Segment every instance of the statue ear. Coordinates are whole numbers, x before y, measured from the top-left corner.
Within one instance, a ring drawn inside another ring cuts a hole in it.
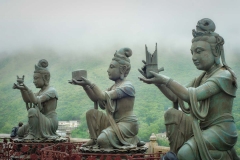
[[[214,60],[216,64],[220,64],[220,60],[221,52],[220,51],[215,49],[215,50],[212,51],[212,53],[214,56]]]
[[[45,73],[42,77],[45,84],[45,85],[49,85],[50,76],[46,74]]]
[[[120,65],[120,73],[126,74],[125,73],[127,69],[127,66],[126,65],[122,65],[121,67]]]

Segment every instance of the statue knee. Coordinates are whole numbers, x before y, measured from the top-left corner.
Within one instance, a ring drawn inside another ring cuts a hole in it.
[[[175,108],[171,108],[169,109],[165,112],[164,116],[166,119],[167,117],[171,117],[175,115],[179,112],[179,110],[176,110]],[[182,112],[180,111],[180,112]]]
[[[91,109],[86,112],[86,117],[89,117],[93,115],[94,114],[94,110],[96,109]]]
[[[28,111],[28,117],[32,117],[37,116],[37,110],[34,108],[30,108]]]
[[[105,134],[103,133],[101,133],[98,137],[97,139],[97,143],[100,147],[105,148],[109,148],[109,142]]]
[[[102,143],[103,145],[106,140],[106,136],[104,134],[100,134],[97,139],[97,142],[101,147]]]
[[[192,148],[186,143],[179,149],[179,150],[177,154],[177,158],[180,160],[197,160],[196,156],[195,158],[196,153],[194,153]]]

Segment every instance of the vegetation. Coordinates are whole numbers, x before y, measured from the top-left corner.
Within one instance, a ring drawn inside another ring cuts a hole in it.
[[[34,54],[20,52],[0,58],[0,101],[0,133],[10,133],[12,127],[17,125],[19,121],[27,123],[27,114],[25,104],[22,100],[20,92],[12,89],[12,85],[16,82],[16,75],[20,76],[25,75],[25,84],[35,92],[39,91],[34,86],[32,82],[32,77],[34,69],[34,65],[42,58],[46,58],[49,63],[49,69],[51,73],[51,80],[50,84],[58,91],[59,96],[57,112],[59,120],[81,120],[81,124],[80,127],[73,131],[72,135],[76,137],[88,138],[85,114],[88,109],[93,108],[93,103],[86,95],[81,87],[68,84],[67,82],[71,77],[71,72],[78,69],[86,69],[88,73],[88,78],[104,90],[114,83],[109,80],[106,71],[113,55],[112,51],[110,54],[88,55],[83,56],[79,54],[58,54],[51,50],[33,50]],[[131,57],[132,68],[128,77],[129,80],[133,82],[136,90],[135,109],[134,108],[135,113],[138,117],[140,127],[139,136],[143,141],[148,141],[151,134],[165,131],[164,120],[163,116],[165,111],[172,106],[171,102],[166,98],[162,94],[154,85],[146,85],[139,81],[137,77],[142,75],[136,70],[142,66],[141,60],[145,58],[144,49]],[[164,67],[165,69],[164,74],[183,84],[188,82],[201,73],[201,71],[198,71],[192,63],[190,55],[173,56],[171,53],[167,54],[159,54],[159,67]],[[238,130],[240,133],[240,92],[238,89],[237,93],[237,97],[234,102],[233,113]],[[237,75],[240,75],[239,57],[232,60],[227,61],[233,69]],[[238,142],[236,146],[238,154],[240,154],[240,142]],[[164,141],[159,140],[159,143],[167,145],[168,144]]]

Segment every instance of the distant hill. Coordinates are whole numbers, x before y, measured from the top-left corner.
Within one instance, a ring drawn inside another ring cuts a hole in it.
[[[68,84],[66,80],[71,79],[71,72],[78,69],[86,69],[88,73],[88,78],[103,90],[104,90],[114,83],[108,79],[107,70],[114,53],[100,53],[96,55],[90,54],[78,54],[74,53],[62,54],[57,54],[52,50],[42,49],[25,52],[27,51],[19,51],[15,54],[7,55],[0,59],[0,129],[0,133],[10,133],[12,127],[17,125],[19,121],[26,123],[27,121],[27,114],[25,104],[22,100],[20,92],[12,89],[12,85],[16,82],[16,75],[20,76],[25,75],[25,83],[29,88],[35,92],[39,91],[34,86],[32,82],[33,77],[34,66],[39,60],[44,58],[48,60],[49,64],[49,69],[51,73],[51,79],[50,83],[57,91],[59,95],[59,98],[57,110],[59,120],[81,120],[82,125],[78,130],[74,131],[73,135],[83,138],[87,138],[86,130],[85,113],[88,109],[93,108],[93,103],[90,101],[81,87]],[[162,94],[154,85],[147,85],[139,81],[137,77],[142,75],[136,70],[142,66],[141,60],[146,58],[145,57],[144,49],[138,52],[134,52],[132,57],[130,57],[132,66],[128,78],[134,85],[136,90],[135,113],[138,117],[140,126],[139,135],[141,139],[146,140],[150,137],[151,133],[157,133],[165,131],[164,121],[163,116],[165,111],[172,106],[171,102],[166,98]],[[162,73],[183,84],[185,84],[201,73],[201,71],[198,71],[192,63],[190,52],[189,55],[179,53],[178,55],[171,53],[166,54],[158,53],[159,61],[159,67],[163,67],[166,69]],[[239,132],[240,130],[240,92],[238,89],[237,93],[237,97],[234,102],[233,113]],[[237,75],[240,75],[240,71],[239,56],[236,55],[237,58],[228,59],[226,54],[227,61]],[[240,152],[240,144],[238,141],[237,146],[238,155]],[[238,84],[240,84],[239,79],[238,80]]]

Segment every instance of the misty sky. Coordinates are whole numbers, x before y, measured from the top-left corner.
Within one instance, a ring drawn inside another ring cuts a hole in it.
[[[152,49],[157,41],[159,48],[163,47],[175,51],[181,50],[189,52],[192,36],[191,31],[195,28],[197,21],[203,18],[210,18],[216,23],[216,32],[220,34],[225,40],[225,48],[230,52],[237,52],[240,54],[240,0],[233,0],[229,1],[225,0],[94,0],[31,0],[0,0],[0,55],[13,52],[22,49],[30,49],[33,47],[44,47],[51,48],[59,52],[87,50],[92,53],[101,51],[101,49],[113,48],[118,49],[126,46],[134,48],[143,47],[147,43]]]

